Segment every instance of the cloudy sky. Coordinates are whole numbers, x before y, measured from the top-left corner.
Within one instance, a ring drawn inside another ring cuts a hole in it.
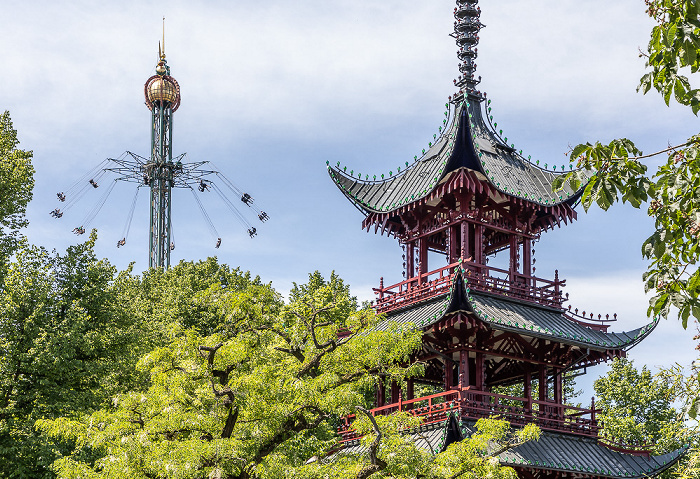
[[[3,0],[0,36],[0,109],[10,110],[23,148],[33,150],[37,184],[29,211],[31,242],[60,250],[82,239],[70,234],[101,195],[98,189],[56,221],[47,213],[59,205],[55,197],[105,158],[115,158],[127,150],[148,156],[150,115],[143,101],[143,82],[154,73],[162,17],[166,16],[166,52],[171,71],[182,88],[182,105],[174,117],[174,154],[187,152],[190,161],[211,161],[238,186],[251,194],[271,218],[252,241],[222,204],[207,202],[208,211],[224,241],[218,251],[189,193],[174,192],[175,262],[217,255],[222,262],[254,272],[283,292],[317,268],[326,274],[335,269],[361,299],[370,299],[381,275],[388,284],[401,280],[401,251],[395,241],[361,231],[361,216],[330,182],[324,166],[327,159],[370,174],[390,171],[423,149],[436,131],[457,70],[456,48],[451,37],[453,0],[419,0],[175,1],[65,2]],[[636,94],[635,87],[645,68],[637,50],[646,44],[651,25],[641,0],[534,0],[483,0],[478,68],[496,120],[516,147],[542,162],[563,164],[569,145],[624,136],[633,139],[646,153],[679,143],[698,130],[698,120],[683,108],[667,108],[658,96]],[[619,313],[615,330],[630,330],[646,323],[646,302],[640,278],[645,266],[639,248],[652,226],[645,212],[620,205],[607,212],[582,213],[575,224],[547,233],[537,245],[537,276],[552,277],[556,268],[566,280],[572,306],[598,313]],[[134,261],[136,272],[147,268],[148,205],[142,193],[126,247],[118,248],[134,188],[119,185],[91,226],[99,229],[97,252],[121,268]],[[670,320],[630,354],[639,363],[654,367],[693,360],[692,334]],[[581,382],[590,397],[590,380],[606,368],[597,367]]]

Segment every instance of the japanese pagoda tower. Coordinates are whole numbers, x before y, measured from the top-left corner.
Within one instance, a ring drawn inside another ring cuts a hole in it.
[[[470,434],[477,419],[496,415],[509,421],[515,427],[534,422],[543,430],[542,438],[499,455],[502,464],[512,466],[521,478],[638,478],[656,475],[676,462],[685,448],[658,457],[599,437],[602,426],[597,422],[595,403],[585,409],[564,405],[563,374],[623,356],[655,328],[656,321],[629,332],[610,333],[607,319],[565,308],[564,282],[556,272],[552,280],[534,276],[533,242],[549,229],[576,219],[575,207],[583,190],[574,191],[568,186],[553,192],[552,181],[564,172],[551,171],[527,159],[503,138],[492,121],[487,95],[479,91],[475,68],[481,12],[477,0],[456,0],[454,36],[457,40],[460,76],[455,82],[458,92],[449,98],[444,126],[426,151],[386,177],[365,177],[337,164],[328,166],[329,175],[341,191],[364,215],[363,228],[397,238],[404,251],[404,279],[400,283],[376,288],[376,310],[387,315],[379,329],[394,323],[420,328],[423,332],[423,346],[416,358],[426,364],[424,377],[377,388],[375,415],[402,409],[426,418],[415,438],[419,444],[431,439],[442,448]],[[349,420],[339,431],[347,452],[361,447]],[[494,393],[495,386],[522,385],[522,398]],[[508,270],[489,267],[487,258],[497,253],[510,259]],[[439,393],[416,398],[416,383],[428,385]],[[429,259],[446,256],[447,266],[429,264]]]

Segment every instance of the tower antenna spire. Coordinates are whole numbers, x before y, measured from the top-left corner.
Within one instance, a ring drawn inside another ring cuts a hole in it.
[[[160,57],[161,59],[165,59],[165,16],[163,16],[162,35],[162,52],[159,44],[159,51]]]

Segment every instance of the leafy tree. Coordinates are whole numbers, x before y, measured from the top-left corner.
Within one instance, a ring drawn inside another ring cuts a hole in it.
[[[661,454],[672,451],[682,446],[688,440],[688,433],[682,421],[678,420],[680,412],[673,407],[675,397],[674,388],[670,380],[660,376],[655,376],[645,367],[639,370],[634,367],[633,361],[626,359],[616,359],[612,363],[608,373],[595,381],[596,405],[603,411],[598,417],[604,426],[603,435],[622,443],[642,445],[654,444],[656,454]]]
[[[54,476],[48,469],[56,455],[65,450],[66,444],[51,445],[33,429],[37,419],[87,412],[97,407],[123,387],[133,387],[138,378],[133,373],[134,360],[132,355],[144,341],[139,326],[122,306],[116,293],[123,279],[109,263],[95,259],[93,248],[96,237],[94,231],[87,243],[69,248],[65,255],[50,253],[44,249],[23,244],[17,251],[0,287],[0,465],[0,477],[37,478]]]
[[[406,414],[374,419],[361,413],[367,405],[366,395],[384,375],[399,380],[419,373],[422,366],[408,363],[410,355],[421,345],[420,331],[391,328],[383,332],[373,329],[379,319],[368,305],[359,307],[346,285],[334,274],[327,280],[315,272],[306,284],[294,286],[285,305],[269,285],[256,285],[251,291],[212,285],[198,297],[202,304],[216,304],[220,327],[209,328],[180,324],[173,327],[170,343],[143,356],[136,367],[149,376],[149,389],[118,394],[111,405],[81,418],[69,417],[37,422],[39,429],[58,441],[75,441],[75,452],[56,461],[54,467],[61,478],[135,478],[158,477],[198,478],[359,477],[418,477],[432,469],[426,465],[432,461],[452,476],[430,472],[430,477],[460,477],[456,473],[467,467],[454,457],[471,457],[473,468],[475,446],[454,446],[451,463],[441,455],[434,459],[408,442],[403,430],[418,423]],[[364,442],[376,444],[372,458],[339,456],[335,462],[328,462],[327,453],[338,443],[335,431],[340,417],[353,413],[360,415],[353,426],[365,434]],[[528,428],[526,436],[513,436],[501,428],[498,438],[490,427],[489,437],[512,443],[531,437],[534,431]],[[480,466],[496,473],[502,469],[479,455]]]
[[[700,477],[700,357],[688,368],[684,368],[678,365],[661,370],[659,374],[660,379],[670,386],[673,400],[679,405],[683,414],[677,419],[687,427],[690,439],[691,449],[687,459],[678,472],[678,476],[684,479],[696,479]],[[700,341],[700,333],[693,338]],[[700,352],[700,344],[695,348]]]
[[[636,208],[648,202],[648,213],[655,219],[655,231],[642,245],[642,255],[651,261],[644,277],[646,291],[652,291],[656,293],[650,301],[649,314],[667,317],[672,306],[678,309],[681,322],[685,328],[691,315],[700,320],[700,272],[697,267],[700,250],[700,197],[696,193],[700,188],[700,135],[694,135],[682,144],[645,156],[629,139],[617,139],[607,143],[597,142],[578,145],[570,153],[571,161],[593,175],[585,187],[581,199],[585,210],[595,204],[606,210],[616,201],[628,202]],[[642,78],[638,89],[646,94],[652,88],[661,94],[667,106],[671,100],[689,107],[696,116],[700,109],[700,90],[691,88],[689,79],[682,72],[696,73],[700,67],[700,2],[696,0],[645,0],[648,15],[656,21],[646,52],[641,53],[649,70]],[[643,159],[667,153],[668,160],[651,175]],[[582,171],[574,171],[558,181],[556,187],[567,181],[576,189],[582,185]]]
[[[31,162],[33,156],[31,151],[25,151],[17,148],[19,142],[8,111],[5,111],[0,117],[0,190],[2,194],[0,198],[0,262],[5,263],[18,243],[18,233],[21,228],[26,226],[28,222],[25,216],[26,207],[32,197],[34,167]]]

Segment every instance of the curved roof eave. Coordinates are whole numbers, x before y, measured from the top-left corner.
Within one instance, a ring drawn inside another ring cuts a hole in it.
[[[403,171],[400,166],[395,173],[392,169],[387,176],[382,174],[380,180],[374,174],[372,180],[368,175],[363,179],[359,172],[356,179],[354,170],[347,171],[347,167],[340,168],[340,162],[334,167],[326,163],[329,174],[338,188],[360,209],[366,213],[376,213],[389,212],[428,196],[448,172],[447,166],[455,150],[460,124],[461,115],[465,102],[454,103],[454,109],[447,103],[448,110],[446,114],[445,127],[436,138],[435,143],[429,143],[429,147],[420,157],[416,156],[412,164],[406,161]]]
[[[486,324],[499,330],[510,331],[581,347],[602,351],[611,350],[628,350],[635,346],[653,331],[658,323],[658,318],[646,325],[628,332],[612,333],[598,331],[572,321],[565,317],[563,311],[509,299],[502,296],[490,295],[471,291],[468,287],[467,279],[458,270],[449,293],[420,303],[413,303],[389,313],[382,325],[394,322],[400,325],[410,325],[417,328],[428,328],[448,314],[463,311],[472,313]]]
[[[565,165],[561,165],[561,172],[556,172],[556,165],[551,172],[545,163],[545,168],[539,167],[539,161],[533,162],[522,155],[522,150],[518,153],[513,145],[509,146],[497,131],[487,110],[485,116],[482,108],[489,109],[488,104],[482,106],[483,101],[475,97],[467,101],[465,112],[468,116],[469,133],[477,161],[471,167],[479,170],[496,189],[505,194],[523,199],[542,206],[555,206],[562,203],[573,205],[583,191],[587,183],[585,180],[575,192],[567,182],[560,191],[553,191],[552,184],[555,179],[568,173],[563,172]],[[583,171],[584,178],[590,180],[591,172]]]
[[[488,115],[486,121],[482,107],[484,97],[466,94],[446,104],[448,108],[445,121],[446,127],[420,156],[416,156],[413,163],[406,162],[403,170],[399,167],[378,179],[375,174],[370,180],[370,175],[358,173],[356,179],[354,170],[347,171],[347,167],[331,166],[327,160],[329,174],[341,191],[364,213],[387,213],[428,196],[448,173],[463,167],[479,171],[494,188],[505,195],[522,199],[541,206],[554,206],[564,203],[574,207],[588,181],[583,181],[579,189],[574,191],[568,183],[555,193],[552,189],[553,180],[567,173],[553,171],[540,167],[538,161],[534,163],[506,143],[496,131]],[[584,180],[590,180],[593,172],[583,171]]]

